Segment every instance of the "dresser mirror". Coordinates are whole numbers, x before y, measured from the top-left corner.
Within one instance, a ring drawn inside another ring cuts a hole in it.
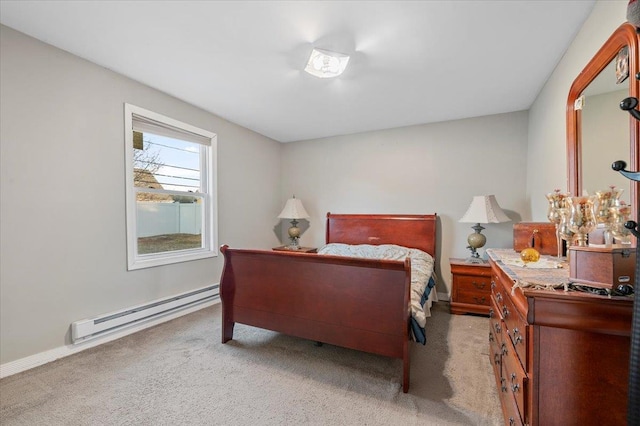
[[[581,195],[585,191],[592,195],[613,185],[624,190],[620,199],[632,206],[631,218],[636,220],[638,212],[638,183],[630,181],[611,169],[613,161],[622,160],[627,163],[627,170],[638,170],[640,163],[639,156],[640,126],[638,121],[632,118],[629,113],[620,109],[619,105],[622,100],[630,96],[639,98],[639,85],[635,75],[640,71],[638,53],[638,34],[632,25],[625,23],[618,28],[600,49],[574,81],[571,87],[567,103],[567,145],[568,167],[568,190],[573,195]]]

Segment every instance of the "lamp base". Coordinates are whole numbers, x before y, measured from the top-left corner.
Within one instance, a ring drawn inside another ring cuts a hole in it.
[[[479,257],[470,257],[465,260],[465,263],[470,264],[484,264],[488,262]]]
[[[478,223],[471,228],[476,232],[469,235],[467,240],[468,244],[467,248],[471,251],[470,259],[477,259],[480,261],[467,261],[467,263],[484,263],[477,252],[477,248],[478,249],[484,246],[486,242],[486,238],[481,232],[484,228]]]
[[[296,241],[293,241],[288,245],[285,247],[289,250],[296,251],[301,249],[296,239]]]
[[[299,249],[299,245],[298,241],[301,233],[300,229],[297,227],[298,221],[294,219],[290,222],[292,224],[288,230],[288,233],[290,241],[290,244],[288,245],[288,249],[293,250],[297,250]]]

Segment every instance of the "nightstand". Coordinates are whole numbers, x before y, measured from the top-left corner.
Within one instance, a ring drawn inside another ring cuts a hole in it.
[[[453,314],[459,314],[472,313],[488,315],[490,306],[491,294],[491,269],[489,263],[466,263],[465,259],[450,258],[450,264],[452,276],[452,288],[450,306],[450,312]]]
[[[280,247],[275,247],[271,249],[274,251],[284,251],[288,252],[307,253],[315,253],[317,252],[317,248],[305,247],[300,247],[297,249],[291,249],[287,246],[278,246]]]

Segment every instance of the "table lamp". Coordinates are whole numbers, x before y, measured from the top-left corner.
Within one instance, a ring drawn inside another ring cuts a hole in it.
[[[469,263],[484,263],[477,252],[477,250],[485,245],[486,241],[486,237],[480,232],[484,229],[480,224],[509,222],[510,220],[500,207],[494,195],[473,196],[474,197],[468,209],[464,215],[459,221],[461,223],[476,223],[472,228],[476,231],[469,235],[467,240],[469,245],[466,247],[470,249],[471,254],[467,261]]]
[[[288,199],[282,211],[278,216],[278,218],[285,219],[291,219],[291,225],[288,230],[288,234],[291,241],[288,249],[295,250],[299,249],[298,240],[300,236],[300,230],[297,226],[298,222],[297,219],[308,219],[309,215],[305,209],[300,199],[296,199],[294,194],[293,198]]]

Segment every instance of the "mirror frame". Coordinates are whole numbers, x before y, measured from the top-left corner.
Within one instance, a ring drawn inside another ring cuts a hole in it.
[[[639,98],[640,92],[640,85],[636,76],[640,71],[638,46],[639,42],[639,36],[634,26],[625,22],[615,31],[593,57],[574,81],[570,89],[566,107],[567,137],[568,191],[573,195],[580,195],[582,191],[582,177],[583,173],[582,162],[582,117],[581,110],[574,110],[574,103],[587,87],[614,58],[624,46],[629,46],[629,96]],[[630,144],[629,159],[619,159],[627,162],[626,170],[637,171],[640,164],[640,149],[639,145],[640,137],[640,121],[634,119],[628,112],[620,110],[620,113],[629,115]],[[638,210],[638,182],[631,181],[630,202],[632,210],[631,219],[637,220]]]

